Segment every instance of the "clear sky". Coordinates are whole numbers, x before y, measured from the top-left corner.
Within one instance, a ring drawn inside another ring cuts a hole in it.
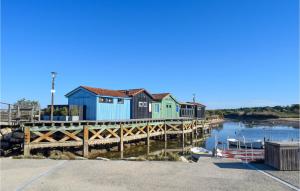
[[[180,101],[191,101],[193,92],[199,101],[211,108],[228,108],[245,106],[286,105],[299,102],[299,51],[298,0],[183,0],[179,1],[173,0],[80,0],[2,0],[1,11],[1,100],[12,103],[21,98],[38,100],[44,106],[50,103],[51,71],[57,71],[55,103],[60,104],[68,103],[65,94],[80,85],[84,85],[110,89],[145,88],[153,93],[170,92]]]

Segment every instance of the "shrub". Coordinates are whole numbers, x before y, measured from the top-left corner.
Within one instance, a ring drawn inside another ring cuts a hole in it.
[[[65,116],[69,115],[68,114],[68,110],[67,107],[64,107],[60,109],[60,115]]]
[[[70,110],[70,115],[73,116],[78,116],[79,115],[78,108],[76,107],[72,107]]]

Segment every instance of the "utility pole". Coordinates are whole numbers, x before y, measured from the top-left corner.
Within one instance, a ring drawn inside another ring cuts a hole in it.
[[[196,104],[196,95],[197,94],[193,93],[193,101],[194,115],[193,113],[194,118],[197,118],[196,115],[197,112],[196,111],[197,108],[195,102]]]
[[[54,81],[57,74],[56,72],[51,72],[52,79],[52,83],[51,96],[51,123],[53,120],[54,106],[54,92],[55,94],[54,84],[55,82]]]
[[[197,94],[193,93],[193,101],[194,105],[196,101],[196,95]]]

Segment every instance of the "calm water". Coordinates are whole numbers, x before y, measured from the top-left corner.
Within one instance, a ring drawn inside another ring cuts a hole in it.
[[[283,141],[300,140],[300,133],[299,128],[288,126],[283,125],[273,126],[265,126],[261,125],[257,126],[257,125],[253,126],[249,125],[239,122],[225,122],[217,127],[213,128],[212,132],[210,136],[202,145],[204,147],[211,150],[214,146],[216,137],[218,142],[222,142],[226,143],[226,140],[228,137],[233,138],[241,138],[245,137],[246,140],[250,140],[257,139],[264,140],[264,138],[267,140],[279,141]]]
[[[244,136],[246,140],[261,139],[272,140],[277,141],[300,140],[300,133],[299,128],[295,128],[290,126],[285,125],[269,126],[258,125],[254,126],[244,124],[240,122],[225,122],[217,127],[213,128],[211,133],[206,139],[199,142],[193,145],[193,146],[199,146],[204,147],[210,150],[214,148],[216,138],[217,136],[217,142],[221,142],[226,143],[226,140],[228,137],[233,138],[241,138]],[[125,158],[129,157],[133,157],[144,156],[147,152],[147,145],[133,145],[128,148],[125,148],[123,155]],[[152,140],[150,148],[150,154],[164,151],[164,141],[160,140]],[[168,140],[167,149],[169,150],[177,150],[180,152],[182,149],[182,144],[179,137],[178,139]],[[111,151],[102,155],[102,156],[107,158],[116,159],[120,158],[120,152],[116,151]],[[189,145],[189,140],[187,140],[185,146],[187,147],[185,150],[190,148],[192,145]],[[223,144],[223,147],[227,145]],[[219,147],[222,147],[220,144]],[[177,151],[170,151],[175,152]]]

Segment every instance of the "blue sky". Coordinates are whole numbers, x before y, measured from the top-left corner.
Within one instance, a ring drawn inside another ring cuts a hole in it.
[[[269,105],[286,105],[299,102],[299,71],[298,0],[197,0],[193,1],[159,0],[130,0],[126,1],[106,0],[2,0],[1,9],[1,100],[12,103],[21,98],[39,100],[43,107],[50,103],[51,71],[57,71],[55,103],[60,104],[67,103],[65,94],[80,85],[85,85],[111,89],[119,89],[144,87],[153,93],[170,92],[180,101],[190,101],[194,92],[198,100],[211,108],[226,108]]]

